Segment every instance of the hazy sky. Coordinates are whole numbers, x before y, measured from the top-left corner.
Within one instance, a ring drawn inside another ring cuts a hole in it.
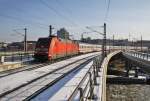
[[[103,28],[95,26],[102,26],[104,22],[104,18],[106,11],[108,0],[0,0],[0,41],[18,41],[23,40],[23,37],[12,30],[18,29],[16,30],[20,33],[24,33],[23,28],[27,27],[28,31],[28,40],[37,40],[38,37],[41,37],[48,36],[48,27],[51,23],[55,28],[53,32],[56,33],[57,30],[62,27],[65,27],[74,37],[76,39],[80,38],[81,34],[81,33],[86,31],[88,32],[90,31],[84,27],[89,26],[98,31],[103,32]],[[110,0],[110,8],[108,16],[108,19],[106,20],[107,26],[107,32],[108,38],[112,38],[113,33],[114,34],[116,38],[128,38],[130,33],[132,39],[133,38],[136,39],[140,39],[141,34],[142,35],[144,40],[145,39],[150,39],[150,4],[150,0]],[[90,36],[93,38],[101,38],[101,36],[95,33],[90,33],[86,35],[83,36],[85,37]]]

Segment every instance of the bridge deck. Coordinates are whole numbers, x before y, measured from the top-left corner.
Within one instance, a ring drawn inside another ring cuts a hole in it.
[[[148,73],[150,73],[150,55],[145,53],[135,52],[123,52],[123,54],[125,57],[126,58],[130,60],[130,62],[132,62],[136,65],[140,67],[145,71]]]

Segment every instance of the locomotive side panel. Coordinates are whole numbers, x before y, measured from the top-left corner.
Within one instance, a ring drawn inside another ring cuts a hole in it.
[[[78,49],[79,51],[78,44],[74,43],[73,42],[69,40],[69,41],[59,39],[56,37],[52,39],[51,47],[50,51],[51,49],[50,53],[51,52],[50,54],[52,55],[52,59],[54,59],[58,58],[72,55],[77,54],[78,54]]]
[[[64,57],[65,55],[65,51],[66,53],[65,48],[66,47],[65,44],[56,37],[54,38],[53,39],[53,45],[51,45],[51,49],[52,59],[61,58],[59,57]]]
[[[56,49],[56,41],[55,40],[57,39],[53,38],[52,37],[51,46],[50,44],[50,48],[49,51],[50,49],[49,53],[49,57],[51,54],[51,58],[48,58],[50,59],[48,60],[53,59],[56,57],[56,52],[57,54]]]

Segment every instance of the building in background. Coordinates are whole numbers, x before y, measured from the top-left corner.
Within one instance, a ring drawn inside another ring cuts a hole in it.
[[[24,49],[24,42],[11,42],[13,43],[9,43],[7,47],[6,51],[23,51]],[[34,51],[36,45],[36,41],[27,41],[27,51]]]
[[[60,38],[65,39],[69,39],[69,33],[65,28],[61,28],[61,29],[57,31],[57,36]]]
[[[6,48],[8,44],[4,42],[0,42],[0,51],[4,51]]]

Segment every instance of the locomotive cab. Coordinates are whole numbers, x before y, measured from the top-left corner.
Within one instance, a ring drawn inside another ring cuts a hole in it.
[[[39,38],[36,44],[35,52],[34,57],[35,59],[42,60],[47,60],[51,57],[47,57],[50,55],[48,55],[49,53],[49,49],[51,41],[52,38],[48,37],[46,38]]]

